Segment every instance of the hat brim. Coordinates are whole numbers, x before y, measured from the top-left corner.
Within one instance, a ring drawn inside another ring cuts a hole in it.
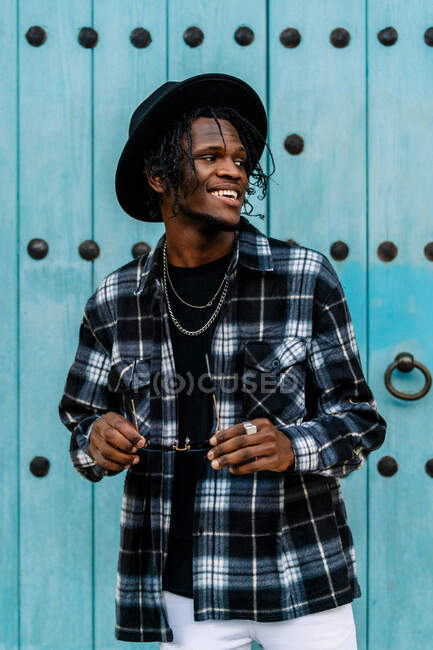
[[[202,105],[210,105],[214,107],[228,106],[234,108],[255,126],[265,141],[267,134],[267,121],[265,109],[258,95],[251,86],[238,78],[228,75],[214,73],[198,75],[172,86],[150,109],[144,116],[137,128],[127,141],[120,156],[115,175],[115,189],[118,200],[124,211],[132,217],[141,221],[162,222],[162,215],[150,215],[144,200],[143,185],[146,181],[143,171],[143,160],[145,149],[151,145],[169,123],[186,111]],[[251,162],[254,170],[264,149],[264,143],[257,142],[257,160]]]

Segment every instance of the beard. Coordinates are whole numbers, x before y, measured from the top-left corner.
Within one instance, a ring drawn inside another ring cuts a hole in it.
[[[178,204],[178,209],[180,213],[193,219],[201,225],[202,232],[211,233],[222,231],[227,231],[234,232],[238,230],[240,226],[239,222],[236,224],[231,224],[227,223],[223,220],[204,212],[198,212],[182,206]]]

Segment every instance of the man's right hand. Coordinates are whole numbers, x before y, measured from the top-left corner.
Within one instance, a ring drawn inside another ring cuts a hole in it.
[[[144,437],[140,435],[132,424],[126,419],[118,413],[109,411],[95,421],[92,430],[89,443],[88,452],[99,465],[107,469],[113,470],[118,472],[128,468],[133,464],[139,463],[140,457],[133,455],[137,448],[143,447],[145,443]]]

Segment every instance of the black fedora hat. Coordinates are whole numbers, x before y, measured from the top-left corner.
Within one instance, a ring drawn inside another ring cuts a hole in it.
[[[188,78],[180,82],[166,82],[156,90],[137,107],[131,118],[129,129],[129,137],[123,149],[116,169],[115,182],[116,195],[121,206],[126,213],[139,220],[156,222],[163,220],[160,215],[151,215],[144,201],[143,185],[145,178],[142,171],[144,153],[147,147],[151,146],[166,126],[184,112],[202,105],[210,105],[214,107],[225,106],[234,108],[245,118],[253,124],[265,140],[267,135],[267,121],[265,109],[256,91],[244,81],[231,75],[215,73],[206,73]],[[252,161],[253,170],[257,164],[263,151],[264,143],[257,141],[257,160]]]

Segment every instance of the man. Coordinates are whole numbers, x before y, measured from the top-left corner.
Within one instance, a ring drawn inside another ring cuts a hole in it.
[[[116,191],[120,204],[129,215],[143,221],[164,221],[165,232],[154,249],[108,275],[87,302],[80,330],[79,345],[59,407],[60,417],[72,434],[70,452],[75,469],[93,482],[127,469],[121,512],[121,536],[116,593],[116,638],[125,641],[160,641],[160,648],[246,650],[255,639],[266,650],[311,649],[354,650],[357,643],[351,601],[361,595],[356,575],[356,560],[338,479],[363,466],[369,453],[383,443],[386,427],[364,377],[351,320],[341,284],[327,256],[314,250],[265,236],[241,214],[242,205],[252,208],[247,198],[258,186],[266,195],[268,176],[259,165],[267,134],[266,112],[258,96],[248,84],[230,75],[206,74],[163,85],[136,109],[116,173]]]

